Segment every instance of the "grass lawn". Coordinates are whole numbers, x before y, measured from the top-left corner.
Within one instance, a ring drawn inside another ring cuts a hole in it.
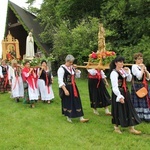
[[[11,99],[9,93],[0,94],[0,150],[70,150],[133,150],[150,150],[150,124],[144,122],[137,126],[136,125],[136,129],[141,130],[143,134],[139,135],[133,135],[129,133],[127,128],[122,128],[123,134],[121,135],[113,132],[113,126],[111,123],[111,116],[106,116],[104,113],[104,109],[99,109],[101,115],[99,116],[94,115],[90,106],[86,79],[78,79],[77,83],[82,101],[82,104],[85,116],[83,117],[91,119],[88,123],[80,123],[78,118],[74,119],[72,124],[66,121],[65,117],[61,115],[61,106],[60,99],[58,95],[58,88],[57,79],[55,76],[53,87],[55,97],[54,101],[50,104],[46,104],[39,101],[34,109],[29,108],[29,104],[23,104],[22,102],[16,103],[15,100]]]

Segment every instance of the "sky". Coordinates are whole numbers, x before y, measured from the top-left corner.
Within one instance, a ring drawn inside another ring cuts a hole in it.
[[[6,18],[7,10],[8,0],[1,0],[0,9],[0,16],[1,20],[0,23],[0,39],[1,43],[4,38],[4,34],[5,26]],[[27,8],[28,5],[25,3],[27,0],[10,0],[10,1],[23,8]],[[36,0],[36,1],[33,6],[39,8],[40,8],[40,4],[41,4],[43,0]],[[2,43],[0,46],[0,59],[2,56]]]

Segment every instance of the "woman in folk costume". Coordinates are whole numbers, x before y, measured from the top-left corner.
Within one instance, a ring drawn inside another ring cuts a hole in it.
[[[11,65],[8,70],[8,75],[9,83],[11,86],[11,93],[12,97],[16,99],[16,102],[19,102],[19,98],[22,97],[24,97],[24,92],[23,83],[21,75],[21,67],[18,65],[16,60],[12,60],[11,63]]]
[[[132,65],[133,83],[133,86],[132,84],[131,90],[132,102],[135,109],[137,113],[141,120],[148,122],[150,122],[150,98],[148,94],[146,94],[148,95],[142,98],[140,98],[136,95],[136,91],[143,87],[144,86],[148,89],[148,85],[147,80],[149,80],[150,79],[150,75],[145,66],[143,63],[143,55],[141,53],[138,53],[134,54],[134,56],[135,63],[136,64]]]
[[[75,77],[80,77],[80,75],[81,71],[74,68],[73,66],[73,62],[75,58],[71,55],[67,55],[65,59],[65,64],[61,65],[58,70],[57,75],[58,73],[58,81],[59,87],[60,97],[62,101],[62,114],[67,117],[67,121],[70,122],[72,122],[71,118],[75,118],[78,117],[80,118],[80,122],[87,122],[90,120],[88,119],[84,119],[83,116],[83,111],[80,96],[78,89],[75,82]]]
[[[28,89],[29,99],[31,104],[31,108],[34,108],[35,107],[34,102],[38,100],[39,92],[37,86],[37,81],[38,77],[36,73],[35,72],[34,68],[30,68],[30,63],[28,60],[25,64],[26,68],[25,66],[22,70],[22,76],[27,83],[28,83]]]
[[[105,114],[107,115],[111,115],[111,113],[109,111],[108,107],[111,103],[111,98],[106,88],[107,85],[108,87],[108,83],[106,77],[106,76],[103,70],[97,69],[87,69],[88,73],[88,83],[89,95],[91,104],[91,108],[93,108],[93,110],[94,114],[99,115],[99,113],[97,109],[97,108],[101,108],[104,107],[105,109]],[[105,85],[106,83],[106,87]]]
[[[6,63],[6,60],[2,60],[1,62],[0,71],[0,91],[5,92],[6,91],[10,91],[11,88],[10,87],[8,77],[8,71],[9,67]]]
[[[132,77],[130,69],[126,67],[123,68],[124,62],[124,58],[119,56],[118,56],[111,62],[110,67],[111,72],[110,76],[112,88],[112,124],[114,124],[114,129],[115,132],[120,134],[122,133],[120,129],[119,130],[119,125],[122,127],[129,127],[129,132],[135,134],[141,134],[141,131],[135,130],[134,127],[136,125],[140,123],[141,123],[141,121],[136,112],[131,101],[131,97],[126,81],[130,82],[132,79]]]
[[[41,96],[41,100],[45,102],[46,100],[48,104],[50,104],[50,100],[54,99],[54,95],[52,87],[53,79],[53,77],[51,71],[50,72],[48,65],[47,67],[47,63],[46,60],[42,60],[41,62],[41,66],[38,70],[38,85]]]

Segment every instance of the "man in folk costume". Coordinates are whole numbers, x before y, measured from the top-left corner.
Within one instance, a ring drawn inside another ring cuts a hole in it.
[[[48,65],[47,67],[47,63],[46,60],[42,60],[41,62],[41,66],[38,70],[37,73],[39,78],[38,79],[38,85],[41,96],[41,100],[44,102],[48,102],[46,103],[50,104],[50,102],[54,97],[54,95],[52,87],[53,77],[51,71],[50,72]]]
[[[6,91],[10,91],[10,87],[8,77],[8,71],[9,67],[6,63],[6,60],[2,60],[0,68],[0,91],[5,92]]]
[[[66,116],[68,122],[72,123],[71,117],[72,118],[80,117],[80,122],[87,122],[90,120],[88,119],[84,119],[83,116],[84,115],[83,112],[81,101],[78,89],[75,82],[75,75],[76,77],[80,77],[80,75],[81,71],[74,68],[73,66],[73,62],[75,58],[71,55],[67,55],[65,60],[65,64],[61,65],[58,70],[57,75],[58,73],[58,81],[59,87],[60,97],[62,101],[62,114]]]
[[[18,65],[16,60],[12,60],[11,63],[11,65],[8,70],[8,75],[9,83],[11,86],[12,97],[16,99],[16,102],[19,102],[19,98],[22,97],[24,97],[24,92],[23,83],[21,75],[21,67],[19,66]]]
[[[27,82],[28,84],[28,90],[29,98],[31,105],[30,104],[31,108],[34,108],[35,107],[34,102],[38,100],[39,92],[38,93],[37,82],[38,77],[37,74],[35,72],[34,68],[30,68],[30,63],[28,60],[26,63],[25,61],[25,66],[22,70],[22,74],[23,80]]]

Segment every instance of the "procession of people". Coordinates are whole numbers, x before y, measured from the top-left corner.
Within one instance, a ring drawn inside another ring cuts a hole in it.
[[[136,91],[143,87],[144,87],[149,91],[148,85],[148,81],[150,78],[150,74],[147,69],[143,62],[143,55],[140,53],[136,53],[134,56],[135,64],[132,65],[131,69],[128,67],[124,67],[125,58],[118,56],[110,63],[110,73],[111,93],[107,89],[108,83],[107,78],[103,70],[99,68],[95,69],[87,69],[88,75],[89,102],[94,114],[99,115],[98,108],[105,108],[105,114],[112,117],[112,123],[114,126],[114,132],[121,134],[122,132],[120,127],[129,127],[129,132],[135,134],[141,134],[141,131],[136,130],[134,126],[139,124],[143,121],[150,122],[150,98],[148,93],[143,97],[137,97]],[[7,65],[6,60],[2,60],[0,67],[0,92],[11,91],[11,96],[18,103],[22,97],[24,103],[29,103],[31,108],[34,108],[37,101],[40,100],[44,103],[50,104],[53,99],[55,98],[54,93],[52,86],[53,82],[53,77],[51,68],[48,67],[46,60],[42,60],[39,67],[34,67],[30,66],[30,61],[25,61],[24,66],[19,65],[15,59],[11,61],[10,65]],[[70,54],[66,56],[64,64],[60,65],[57,71],[59,94],[61,101],[61,109],[62,113],[66,118],[69,123],[73,123],[72,118],[79,118],[79,121],[84,123],[89,121],[90,119],[84,118],[84,114],[79,90],[75,81],[75,78],[80,78],[81,72],[73,62],[75,60],[74,56]],[[127,85],[127,81],[131,83],[131,92]],[[111,112],[109,109],[110,106]]]

